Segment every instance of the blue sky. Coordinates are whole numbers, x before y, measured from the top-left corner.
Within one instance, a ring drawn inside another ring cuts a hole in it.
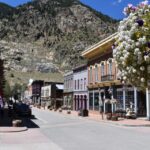
[[[124,16],[122,12],[124,7],[127,6],[128,3],[131,3],[135,5],[142,1],[143,0],[79,0],[83,3],[90,6],[95,9],[114,18],[117,19],[122,19]],[[25,3],[31,0],[0,0],[0,2],[3,2],[13,6],[17,6],[17,5]]]

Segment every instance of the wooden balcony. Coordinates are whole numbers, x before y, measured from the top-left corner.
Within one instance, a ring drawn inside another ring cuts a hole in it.
[[[113,81],[114,79],[114,75],[105,75],[101,77],[101,81],[103,82],[104,81]]]

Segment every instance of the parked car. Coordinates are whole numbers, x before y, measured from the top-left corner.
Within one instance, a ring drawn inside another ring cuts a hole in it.
[[[14,110],[18,115],[25,116],[31,116],[32,114],[32,112],[30,106],[26,104],[22,103],[16,103],[18,104],[14,104]]]

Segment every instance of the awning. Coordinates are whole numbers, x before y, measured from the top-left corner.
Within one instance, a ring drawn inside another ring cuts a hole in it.
[[[64,85],[58,84],[56,84],[57,89],[63,90],[64,89]]]

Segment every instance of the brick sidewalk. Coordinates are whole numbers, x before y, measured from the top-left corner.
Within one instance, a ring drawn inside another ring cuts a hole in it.
[[[106,119],[106,115],[104,115],[104,119],[102,121],[102,117],[101,114],[97,113],[89,113],[89,116],[87,117],[82,117],[85,119],[97,121],[110,124],[115,125],[121,126],[136,127],[150,127],[150,121],[147,121],[145,117],[145,119],[129,119],[119,118],[118,121],[114,121],[108,120]],[[67,110],[64,110],[59,114],[74,116],[82,118],[80,117],[82,116],[78,116],[78,112],[76,111],[71,111],[71,114],[67,114]],[[51,110],[41,108],[42,110],[46,110],[49,111]],[[58,109],[56,112],[59,113]],[[51,111],[55,112],[54,110]]]
[[[149,126],[150,128],[150,121],[149,121],[142,119],[137,119],[139,118],[135,119],[129,119],[119,118],[119,120],[117,121],[111,121],[106,119],[106,115],[104,115],[104,119],[102,121],[102,117],[101,114],[99,114],[89,113],[89,116],[88,117],[84,117],[85,119],[96,120],[94,121],[99,121],[110,124],[122,126],[137,127],[141,127],[139,126],[144,127]],[[78,116],[78,112],[74,111],[72,111],[70,112],[72,113],[67,115]],[[63,110],[62,114],[67,114],[67,111]]]

